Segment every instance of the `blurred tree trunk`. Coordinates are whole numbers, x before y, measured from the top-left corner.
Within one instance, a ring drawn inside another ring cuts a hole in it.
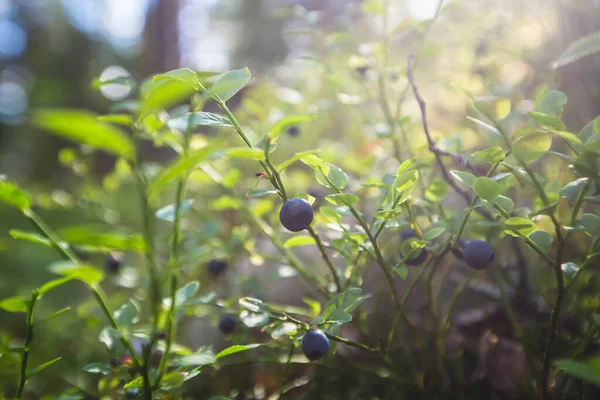
[[[143,39],[144,43],[144,51],[139,61],[140,65],[137,69],[143,77],[172,69],[178,68],[180,63],[178,18],[179,10],[179,0],[158,0],[148,12],[146,22],[144,35]]]

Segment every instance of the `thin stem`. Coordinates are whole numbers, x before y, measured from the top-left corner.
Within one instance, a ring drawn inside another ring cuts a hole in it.
[[[17,393],[17,399],[20,400],[22,396],[27,379],[27,365],[32,343],[33,335],[34,311],[35,304],[38,298],[39,294],[35,289],[31,295],[30,301],[28,302],[27,309],[26,332],[25,341],[23,349],[23,353],[21,358],[20,377]]]
[[[311,225],[307,229],[309,233],[315,241],[321,255],[324,260],[330,271],[336,286],[336,291],[340,293],[342,286],[335,268],[332,262],[327,254],[324,246],[318,234]]]
[[[291,365],[292,358],[295,350],[295,346],[296,345],[292,344],[288,353],[288,356],[285,364],[283,373],[280,378],[279,387],[278,399],[281,399],[283,395],[284,391],[284,386],[285,382],[288,378]]]

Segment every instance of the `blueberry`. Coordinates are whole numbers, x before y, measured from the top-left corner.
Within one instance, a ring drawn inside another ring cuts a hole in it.
[[[416,266],[420,265],[427,260],[428,256],[428,251],[425,249],[421,249],[420,253],[415,257],[406,260],[405,264],[408,265],[412,266]]]
[[[210,274],[214,276],[218,276],[222,274],[226,269],[227,265],[226,261],[218,259],[211,259],[207,264],[207,269]]]
[[[455,257],[460,260],[464,260],[463,253],[464,249],[468,242],[465,238],[460,238],[457,243],[455,247],[451,249],[452,252]]]
[[[298,135],[299,133],[299,128],[296,126],[290,126],[287,130],[287,134],[294,137]]]
[[[110,360],[110,362],[111,366],[116,367],[120,366],[123,363],[121,359],[117,358],[114,358]]]
[[[219,328],[223,334],[230,334],[235,330],[237,323],[236,318],[230,315],[225,315],[220,318],[219,323]]]
[[[139,388],[128,388],[130,389],[126,389],[125,393],[127,398],[135,398],[138,396],[140,392]]]
[[[415,229],[409,228],[407,229],[406,229],[401,232],[401,240],[404,241],[411,238],[416,238],[417,236]]]
[[[117,273],[119,270],[123,262],[123,259],[122,254],[118,253],[110,253],[106,256],[105,265],[107,270],[112,273]]]
[[[491,264],[494,259],[494,249],[485,241],[475,240],[468,243],[463,250],[463,254],[464,260],[471,268],[476,269],[484,269]]]
[[[314,329],[310,329],[303,337],[301,343],[302,349],[305,355],[309,360],[314,361],[321,359],[328,352],[330,345],[329,339],[326,336],[322,331]]]
[[[299,198],[293,198],[285,203],[279,213],[280,221],[285,228],[293,232],[299,232],[309,227],[314,217],[314,212],[310,204],[306,200]]]
[[[363,65],[355,68],[356,72],[362,77],[364,78],[369,67],[367,65]]]

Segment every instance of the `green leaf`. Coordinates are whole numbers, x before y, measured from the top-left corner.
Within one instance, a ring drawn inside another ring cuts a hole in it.
[[[186,113],[179,117],[167,120],[167,124],[170,129],[177,130],[181,132],[185,132],[189,129],[193,130],[195,128],[199,126],[212,126],[229,127],[233,126],[229,120],[217,114],[208,112],[193,112],[191,113]]]
[[[224,102],[231,98],[249,82],[251,75],[249,69],[247,68],[227,72],[219,76],[211,87],[206,90],[203,95],[205,98],[210,97],[217,96]]]
[[[561,197],[569,199],[571,202],[575,202],[577,198],[583,190],[589,179],[590,178],[581,178],[567,184],[561,189],[560,194]],[[588,196],[592,195],[595,191],[594,185],[590,185],[587,191],[583,196]]]
[[[188,68],[181,68],[172,70],[163,74],[157,75],[153,77],[153,81],[170,80],[175,80],[183,82],[187,84],[191,88],[197,91],[201,90],[200,89],[200,82],[196,73]]]
[[[551,68],[555,69],[567,65],[580,59],[600,51],[600,31],[597,31],[576,40],[570,44],[567,48],[555,61],[550,64]]]
[[[92,89],[98,90],[104,85],[122,85],[129,86],[133,89],[136,85],[136,82],[129,76],[120,76],[110,79],[102,80],[98,77],[93,79],[90,85]]]
[[[400,164],[398,168],[397,167],[396,176],[397,176],[404,172],[415,168],[415,164],[416,158],[412,158],[407,160],[406,160]]]
[[[127,383],[123,386],[124,389],[137,388],[141,388],[143,385],[143,377],[140,376],[136,378]]]
[[[15,239],[23,240],[42,245],[48,247],[52,247],[51,241],[45,237],[36,233],[20,231],[21,230],[10,230],[9,235]],[[60,245],[66,246],[65,242]]]
[[[160,209],[156,211],[155,215],[158,219],[170,222],[174,222],[175,220],[176,208],[176,204],[171,204]],[[189,210],[194,203],[193,199],[182,200],[179,211],[180,216],[184,214],[185,212]]]
[[[467,116],[467,119],[473,122],[477,125],[485,129],[487,132],[492,134],[496,136],[502,137],[502,135],[500,131],[496,128],[481,120]]]
[[[576,222],[575,227],[583,229],[594,237],[600,237],[600,216],[592,214],[586,213],[581,216]]]
[[[238,300],[240,306],[252,312],[268,311],[269,310],[269,306],[258,299],[250,297],[244,297]]]
[[[43,318],[40,322],[45,322],[57,317],[71,310],[71,307],[66,307],[52,313],[49,315]]]
[[[567,142],[573,144],[583,144],[582,140],[576,135],[572,133],[564,131],[560,131],[554,130],[552,132]]]
[[[127,127],[131,127],[133,122],[131,115],[127,114],[111,114],[107,115],[101,115],[97,117],[97,121],[106,122]]]
[[[554,363],[557,368],[565,372],[566,374],[582,380],[597,386],[600,386],[600,370],[596,366],[597,360],[593,367],[589,364],[582,363],[574,360],[568,359],[564,359],[562,360],[558,360]]]
[[[0,201],[17,208],[22,212],[30,208],[31,204],[31,200],[28,194],[13,183],[6,180],[0,175]]]
[[[269,137],[272,139],[276,139],[281,133],[285,131],[289,128],[297,125],[311,121],[315,117],[312,115],[290,115],[282,118],[275,123],[269,132]]]
[[[117,322],[119,326],[127,327],[131,326],[139,321],[139,314],[140,308],[138,304],[134,300],[130,299],[118,309],[114,313],[114,317]]]
[[[570,279],[574,277],[579,269],[581,268],[581,266],[573,262],[567,262],[562,264],[561,265],[561,269],[565,275],[566,276]]]
[[[333,296],[326,304],[321,315],[315,318],[311,323],[314,324],[319,324],[331,322],[348,322],[352,320],[351,313],[366,299],[371,295],[361,296],[362,289],[358,288],[352,288],[344,292]]]
[[[31,378],[31,377],[45,369],[49,367],[57,362],[62,359],[62,357],[58,357],[54,359],[53,359],[42,364],[32,369],[27,372],[27,379]]]
[[[88,364],[83,367],[83,371],[90,373],[97,374],[105,375],[106,376],[110,374],[111,372],[111,368],[109,365],[101,363],[90,363],[92,364]]]
[[[426,199],[433,202],[438,203],[442,201],[446,195],[448,191],[448,185],[444,179],[438,178],[434,178],[430,183],[427,188],[424,195]]]
[[[400,193],[400,199],[398,200],[398,204],[404,203],[410,196],[414,190],[419,176],[418,170],[409,170],[402,173],[398,175],[394,181],[392,186],[396,191]]]
[[[329,174],[329,167],[325,164],[323,160],[317,156],[313,154],[307,154],[300,157],[300,160],[307,165],[317,172],[324,174]]]
[[[502,185],[490,178],[484,177],[477,177],[473,185],[473,190],[476,195],[483,199],[489,200],[491,201],[504,192],[504,188]]]
[[[408,276],[408,272],[409,272],[407,267],[405,264],[405,260],[403,260],[400,264],[395,267],[394,266],[393,272],[397,274],[402,280],[406,280],[406,279]]]
[[[534,230],[529,236],[530,239],[537,244],[540,249],[545,252],[549,251],[554,240],[553,236],[548,232],[541,230]]]
[[[565,125],[562,122],[559,117],[548,115],[540,112],[532,111],[528,111],[528,114],[536,121],[540,124],[547,127],[557,130],[562,131],[566,129]]]
[[[0,308],[5,310],[5,311],[17,313],[22,312],[27,314],[27,311],[29,300],[23,297],[19,296],[7,298],[0,302]]]
[[[161,79],[159,80],[148,80],[143,83],[140,89],[141,107],[143,113],[149,113],[158,110],[167,109],[191,97],[195,90],[191,85],[179,79]]]
[[[492,165],[505,159],[505,155],[504,150],[500,147],[493,147],[489,148],[473,153],[472,155]]]
[[[526,218],[520,217],[514,217],[506,220],[504,224],[505,232],[511,235],[516,237],[523,236],[529,236],[532,232],[536,230],[536,226],[534,222]]]
[[[182,177],[202,163],[210,161],[210,157],[215,149],[211,147],[207,147],[190,152],[190,154],[180,156],[178,159],[161,170],[150,183],[148,190],[150,194],[156,193],[167,185],[171,181]]]
[[[224,157],[234,159],[236,158],[258,160],[261,161],[265,159],[264,153],[261,149],[255,148],[239,147],[234,148],[230,148],[225,150],[218,151],[213,154],[213,158]]]
[[[76,264],[69,261],[59,261],[51,265],[49,269],[55,273],[72,279],[76,279],[91,285],[102,281],[104,277],[104,272],[90,265]]]
[[[125,352],[125,347],[121,340],[121,334],[115,329],[111,327],[105,327],[100,333],[98,338],[100,342],[105,344],[110,353],[115,356],[122,356]]]
[[[317,149],[312,149],[314,150],[308,150],[303,152],[297,153],[294,156],[278,165],[277,168],[280,172],[295,162],[300,160],[304,157],[317,154],[321,151]]]
[[[207,346],[204,346],[197,349],[194,353],[176,358],[170,364],[183,367],[209,365],[215,362],[215,357],[213,352],[211,348]]]
[[[516,157],[523,163],[528,163],[536,160],[540,158],[549,151],[552,143],[552,136],[547,133],[540,132],[523,136],[517,139],[514,143],[513,150]]]
[[[353,194],[343,193],[339,193],[337,194],[332,194],[325,197],[326,200],[331,203],[338,206],[351,206],[359,201],[359,197]]]
[[[248,196],[251,197],[258,198],[263,197],[270,194],[278,194],[279,192],[277,189],[273,188],[269,188],[265,189],[252,189],[248,192]]]
[[[75,278],[71,277],[66,277],[64,278],[60,278],[49,281],[42,285],[38,290],[40,296],[43,295],[51,290],[61,286]]]
[[[231,346],[223,350],[214,356],[215,361],[216,360],[220,360],[219,359],[230,355],[233,354],[250,350],[257,348],[261,346],[261,344],[250,344],[246,345],[237,345]]]
[[[142,252],[146,249],[146,244],[141,235],[116,232],[104,232],[95,227],[79,226],[61,228],[58,232],[59,236],[72,245],[93,247],[104,251],[117,250],[130,250]]]
[[[177,290],[176,295],[176,304],[178,307],[184,305],[195,296],[198,292],[201,284],[197,281],[193,281],[188,283],[184,286]]]
[[[567,96],[563,92],[556,90],[551,90],[546,93],[543,99],[541,100],[539,110],[543,113],[551,116],[560,117],[564,106],[567,102]]]
[[[304,236],[300,235],[302,236],[295,236],[287,240],[284,245],[285,248],[290,248],[299,246],[303,246],[316,244],[315,239],[310,236]]]
[[[510,214],[514,209],[515,207],[514,202],[509,198],[505,196],[499,195],[492,201],[490,202],[504,210],[505,212]]]
[[[454,170],[450,171],[451,174],[456,180],[469,187],[472,187],[477,177],[474,175],[470,173],[456,170]]]
[[[558,205],[558,203],[553,203],[548,206],[547,206],[528,214],[528,217],[531,218],[538,215],[545,215],[550,216],[554,215],[557,209]]]
[[[440,227],[435,227],[437,228],[433,228],[428,231],[424,233],[423,238],[425,240],[430,241],[438,237],[446,231],[446,228]]]
[[[594,321],[596,324],[596,325],[600,326],[600,314],[595,314],[593,317]]]
[[[111,153],[131,160],[136,158],[136,150],[135,145],[131,139],[122,131],[114,125],[102,122],[97,119],[97,115],[87,111],[71,109],[40,109],[32,113],[31,122],[36,126],[42,129],[47,130],[56,135],[65,139],[69,140]]]
[[[329,188],[333,188],[342,189],[346,187],[348,182],[346,173],[338,167],[332,164],[325,164],[328,168],[327,176],[333,185],[333,186],[328,182],[324,174],[316,170],[316,178],[319,183]]]

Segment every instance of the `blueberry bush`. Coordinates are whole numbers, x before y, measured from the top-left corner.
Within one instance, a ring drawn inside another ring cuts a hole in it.
[[[59,152],[60,162],[83,180],[76,204],[83,218],[79,224],[53,227],[41,217],[49,212],[37,195],[4,176],[0,181],[0,200],[21,214],[32,228],[9,231],[19,244],[51,248],[58,258],[47,267],[56,277],[22,295],[0,299],[0,309],[19,315],[25,325],[22,344],[0,335],[2,385],[8,398],[136,398],[151,399],[212,398],[396,399],[407,398],[596,398],[600,383],[598,273],[600,262],[600,118],[589,122],[580,132],[572,132],[561,119],[568,100],[564,93],[544,87],[529,100],[491,86],[476,93],[456,84],[452,95],[469,102],[451,136],[432,129],[437,111],[420,84],[434,78],[416,72],[424,54],[418,49],[397,65],[388,65],[389,48],[385,38],[372,57],[295,63],[295,89],[279,90],[265,77],[252,78],[248,68],[219,73],[177,69],[137,82],[131,77],[93,82],[92,86],[125,85],[135,89],[130,99],[114,103],[104,115],[78,109],[46,108],[31,111],[30,128],[57,136],[71,143]],[[88,353],[80,372],[65,374],[64,393],[39,393],[37,386],[51,370],[60,377],[63,360],[60,346],[49,346],[54,358],[39,360],[36,353],[45,341],[42,332],[75,311],[103,351]],[[217,352],[199,337],[189,338],[193,320],[205,320],[218,329],[228,345]],[[42,307],[48,295],[86,289],[82,302],[52,311]],[[114,169],[96,182],[85,169],[99,153],[113,156]],[[277,373],[261,380],[260,396],[251,369],[240,369],[242,376],[224,378],[227,372],[246,365],[272,365]],[[290,292],[288,304],[268,300],[268,290],[289,280],[281,290]],[[149,148],[165,149],[173,158],[164,164],[148,157]],[[334,51],[349,52],[353,45],[332,34],[329,44]],[[365,105],[347,92],[349,86],[375,97]],[[444,10],[439,4],[435,17],[419,27],[427,33]],[[293,298],[296,285],[303,287],[303,298]],[[258,271],[259,278],[243,273],[244,268]],[[114,209],[121,209],[122,218],[115,223]],[[286,100],[274,106],[275,93]],[[317,149],[306,146],[323,137]]]

